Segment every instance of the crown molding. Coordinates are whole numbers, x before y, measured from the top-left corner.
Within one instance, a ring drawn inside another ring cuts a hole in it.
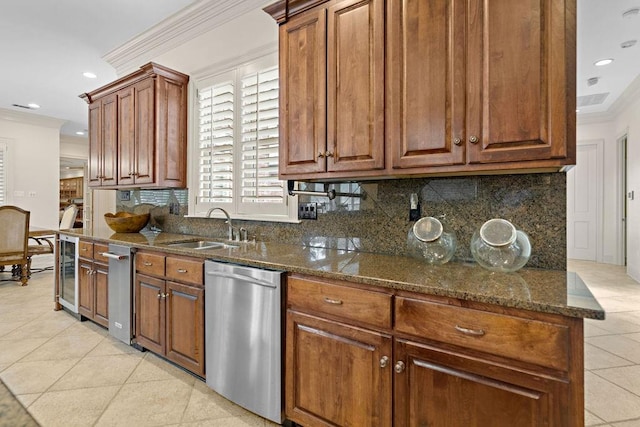
[[[195,2],[120,46],[106,53],[102,58],[115,68],[118,75],[122,75],[144,63],[162,54],[244,14],[263,6],[269,1],[261,0],[196,0]]]
[[[605,112],[579,114],[577,117],[577,124],[587,124],[600,123],[614,120],[627,108],[637,101],[640,96],[640,75],[638,75],[625,90],[612,104]]]
[[[51,117],[30,113],[0,108],[0,120],[3,120],[33,125],[44,127],[52,128],[60,130],[63,124],[68,121]]]

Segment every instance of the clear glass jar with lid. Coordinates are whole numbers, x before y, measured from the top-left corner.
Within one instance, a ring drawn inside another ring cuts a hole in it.
[[[437,219],[433,217],[425,217],[418,220],[408,232],[408,238],[407,242],[411,255],[422,259],[431,264],[443,264],[451,260],[455,252],[457,244],[455,233],[445,230],[441,222]]]
[[[475,231],[471,239],[470,248],[473,258],[483,267],[492,271],[509,272],[517,271],[527,263],[531,255],[531,245],[527,234],[522,231],[517,229],[512,223],[504,219],[494,218],[484,223],[479,230]]]

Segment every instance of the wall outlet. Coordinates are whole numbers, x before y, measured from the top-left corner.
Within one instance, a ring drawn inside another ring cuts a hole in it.
[[[313,202],[308,203],[298,203],[298,219],[304,219],[317,220],[317,203]]]

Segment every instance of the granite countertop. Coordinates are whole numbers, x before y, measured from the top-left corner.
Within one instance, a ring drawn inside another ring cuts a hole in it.
[[[440,266],[430,265],[416,258],[282,244],[270,242],[232,242],[233,247],[198,250],[166,246],[171,243],[198,240],[212,240],[224,242],[224,238],[153,232],[130,233],[90,232],[77,229],[60,232],[65,234],[91,238],[97,241],[129,245],[139,248],[161,250],[168,253],[193,256],[207,259],[234,262],[242,264],[353,282],[387,288],[455,298],[547,313],[561,314],[570,317],[604,319],[605,312],[577,274],[558,270],[529,269],[524,268],[515,273],[499,273],[486,270],[476,264],[451,262]]]

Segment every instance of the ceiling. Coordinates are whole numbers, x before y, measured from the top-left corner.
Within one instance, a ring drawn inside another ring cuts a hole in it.
[[[87,128],[87,105],[77,96],[116,79],[115,69],[103,59],[104,55],[192,3],[216,0],[6,0],[0,3],[0,53],[3,65],[0,69],[0,108],[37,114],[66,120],[61,132],[65,135],[72,135]],[[606,112],[637,76],[640,69],[640,44],[626,49],[621,48],[620,44],[628,40],[640,40],[640,14],[624,19],[621,13],[635,7],[640,7],[640,0],[578,0],[578,43],[577,86],[578,96],[608,94],[600,104],[581,107],[579,115]],[[605,67],[597,67],[592,64],[601,58],[614,58],[615,62]],[[40,105],[39,110],[25,110],[12,104],[27,105],[29,102]],[[97,74],[97,79],[88,79],[82,75],[86,70]],[[586,80],[593,77],[599,78],[597,84],[589,86]]]

